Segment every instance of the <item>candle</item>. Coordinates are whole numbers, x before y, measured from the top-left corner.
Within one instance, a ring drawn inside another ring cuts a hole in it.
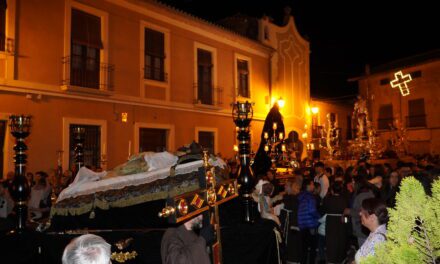
[[[282,136],[284,136],[282,132],[280,132],[279,135],[279,139],[282,140],[283,140],[284,137]]]
[[[281,147],[282,152],[286,152],[286,145],[283,144]]]
[[[102,154],[106,154],[106,143],[103,143],[102,152]]]
[[[264,132],[264,139],[268,139],[269,137],[268,132]]]
[[[275,121],[273,124],[273,130],[276,130],[277,128],[277,123]]]
[[[131,142],[129,139],[128,150],[128,155],[130,158],[131,154]]]
[[[264,147],[264,151],[267,152],[269,151],[269,148],[266,144]]]
[[[233,149],[235,152],[238,152],[238,147],[239,146],[235,145],[234,144]]]

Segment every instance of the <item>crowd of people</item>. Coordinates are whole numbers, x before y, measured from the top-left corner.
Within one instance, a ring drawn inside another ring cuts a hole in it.
[[[30,191],[27,202],[28,212],[28,221],[38,221],[47,218],[50,213],[50,209],[54,198],[53,194],[57,194],[71,183],[73,179],[72,175],[73,175],[72,171],[67,170],[59,177],[54,174],[50,175],[44,171],[38,171],[34,173],[30,172],[26,173],[25,178]],[[11,225],[15,216],[14,207],[14,201],[9,191],[9,187],[13,182],[15,174],[11,171],[6,175],[5,179],[0,181],[0,230],[4,230],[10,228]]]
[[[360,259],[373,254],[375,245],[386,240],[386,224],[388,220],[388,209],[396,206],[396,195],[399,190],[400,182],[404,177],[413,176],[420,181],[426,192],[430,195],[432,182],[440,176],[438,164],[429,163],[427,159],[419,159],[417,163],[410,163],[398,162],[394,167],[389,164],[378,164],[372,165],[364,160],[358,161],[357,165],[344,169],[340,167],[328,167],[322,162],[317,162],[312,166],[305,166],[295,171],[293,177],[288,177],[284,185],[280,184],[273,170],[269,171],[266,175],[257,175],[257,183],[253,196],[260,212],[261,218],[274,222],[284,236],[284,257],[287,263],[359,263]]]

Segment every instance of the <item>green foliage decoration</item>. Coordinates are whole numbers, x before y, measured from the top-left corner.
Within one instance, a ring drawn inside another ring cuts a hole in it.
[[[396,197],[396,205],[395,209],[389,209],[390,220],[387,226],[387,240],[376,247],[374,256],[370,256],[361,260],[361,264],[384,264],[430,263],[431,264],[440,263],[440,180],[434,181],[432,188],[432,196],[426,195],[421,183],[413,177],[408,177],[402,180],[400,191]]]

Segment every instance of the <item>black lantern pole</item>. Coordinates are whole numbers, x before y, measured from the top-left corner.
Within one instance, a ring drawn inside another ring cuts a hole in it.
[[[24,141],[26,137],[28,137],[30,133],[30,124],[31,116],[25,115],[11,115],[9,118],[11,133],[16,139],[16,143],[14,147],[15,154],[14,158],[15,168],[15,175],[9,187],[10,193],[15,202],[15,209],[17,217],[16,226],[16,231],[20,233],[25,230],[26,226],[27,212],[27,202],[30,192],[30,188],[25,177],[26,169],[27,156],[24,152],[28,149]]]
[[[86,128],[77,126],[78,127],[74,127],[74,129],[73,133],[75,146],[74,151],[75,165],[75,169],[74,176],[78,172],[80,168],[84,166],[84,147],[85,133],[85,129]]]
[[[250,166],[251,155],[250,138],[249,131],[250,133],[250,124],[253,114],[252,104],[247,101],[245,102],[237,102],[233,104],[233,110],[232,114],[235,125],[236,124],[238,144],[238,153],[240,161],[240,165],[238,173],[238,182],[240,185],[239,193],[244,207],[244,221],[250,223],[254,222],[253,208],[253,204],[251,195],[254,187],[254,175],[251,167]]]

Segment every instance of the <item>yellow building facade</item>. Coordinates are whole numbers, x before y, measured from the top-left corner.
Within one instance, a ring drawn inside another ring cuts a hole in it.
[[[353,80],[358,81],[360,94],[367,99],[371,121],[379,133],[383,144],[384,144],[396,135],[389,126],[402,127],[406,132],[409,154],[439,154],[440,146],[440,113],[439,109],[440,97],[440,82],[438,76],[440,76],[440,50],[430,52],[392,62],[366,70],[366,74]]]
[[[309,44],[299,36],[292,17],[287,25],[279,27],[261,18],[259,26],[260,40],[253,40],[154,1],[118,0],[50,0],[42,2],[35,0],[8,0],[5,10],[4,44],[0,51],[0,119],[3,148],[2,175],[13,169],[13,140],[8,127],[8,116],[12,114],[32,114],[31,134],[28,140],[28,171],[44,170],[49,172],[57,166],[58,151],[62,151],[60,160],[65,170],[73,161],[72,129],[76,126],[85,126],[92,136],[86,139],[86,160],[104,169],[113,167],[127,160],[128,155],[160,147],[172,151],[195,140],[209,145],[210,150],[225,157],[232,157],[236,137],[230,103],[240,99],[255,102],[252,126],[252,149],[257,150],[264,119],[274,99],[282,98],[287,105],[283,110],[286,129],[302,129],[309,119]]]

